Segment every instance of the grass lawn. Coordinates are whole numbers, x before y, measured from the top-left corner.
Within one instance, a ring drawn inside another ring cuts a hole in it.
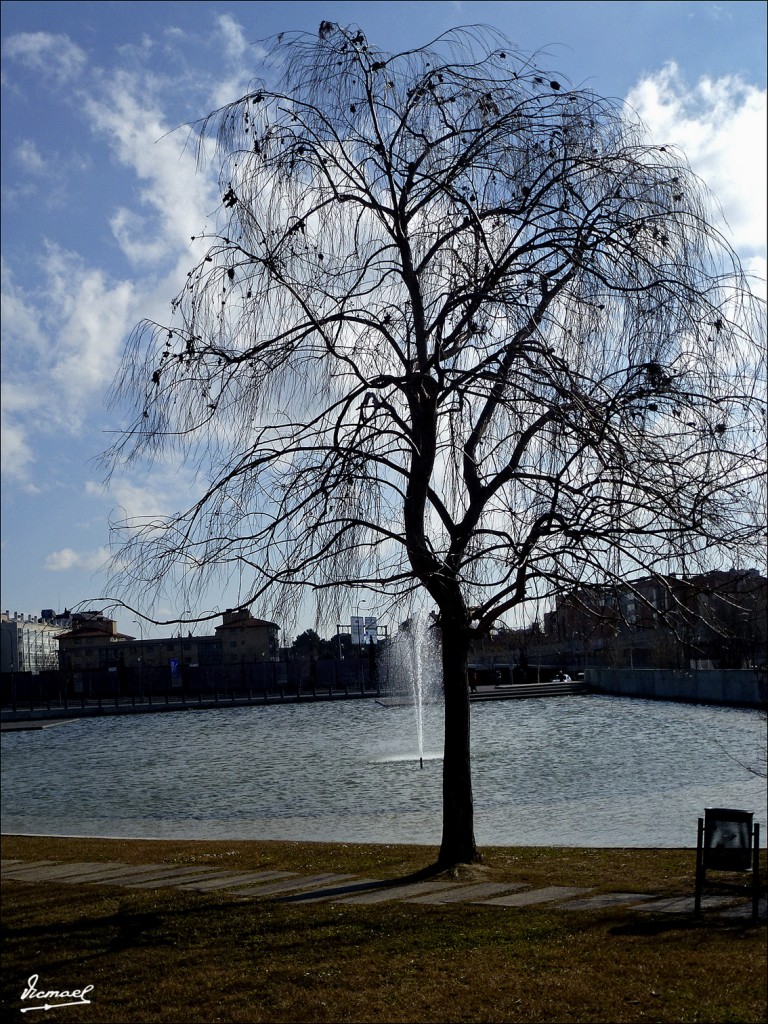
[[[3,1017],[16,1017],[29,976],[39,974],[38,989],[71,989],[93,984],[91,1005],[64,1007],[41,1014],[47,1021],[98,1022],[427,1022],[760,1022],[766,1017],[766,928],[745,921],[643,914],[625,909],[573,912],[540,905],[519,909],[464,905],[429,906],[400,903],[352,906],[250,900],[220,891],[206,894],[171,889],[133,890],[119,887],[7,881],[3,883]],[[2,840],[3,858],[201,865],[251,870],[280,869],[304,873],[347,872],[366,878],[402,878],[425,868],[437,852],[424,847],[331,845],[318,843],[77,840],[5,836]],[[539,885],[559,884],[665,895],[692,895],[694,853],[688,850],[594,850],[494,848],[485,850],[485,865],[466,870],[479,878]]]

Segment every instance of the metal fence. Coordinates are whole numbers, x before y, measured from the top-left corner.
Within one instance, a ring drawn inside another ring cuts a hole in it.
[[[184,666],[175,671],[165,667],[99,669],[79,672],[45,671],[38,674],[24,673],[3,673],[0,677],[0,700],[4,710],[19,711],[41,709],[77,709],[114,707],[151,708],[164,705],[205,705],[230,702],[247,703],[329,699],[354,696],[379,696],[380,688],[377,669],[366,659],[322,660],[297,659],[285,662],[261,662],[212,666]]]

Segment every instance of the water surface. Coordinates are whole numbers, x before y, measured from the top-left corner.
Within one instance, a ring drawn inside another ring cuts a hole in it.
[[[2,831],[10,833],[214,839],[239,838],[438,844],[440,840],[443,707],[429,704],[424,710],[424,769],[419,768],[413,707],[384,708],[372,700],[297,705],[260,706],[86,719],[51,729],[2,733]],[[475,703],[472,708],[473,781],[477,840],[479,844],[668,847],[696,845],[696,821],[706,805],[753,808],[763,821],[764,782],[740,765],[758,763],[765,725],[756,711],[590,696]]]

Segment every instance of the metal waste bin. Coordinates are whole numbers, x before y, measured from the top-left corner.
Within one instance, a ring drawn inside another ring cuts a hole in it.
[[[705,817],[698,820],[695,903],[694,908],[695,917],[700,914],[702,889],[706,881],[706,871],[751,873],[752,903],[753,919],[757,920],[759,892],[759,824],[754,822],[754,812],[731,808],[705,808]],[[718,886],[733,888],[734,882],[718,882]]]

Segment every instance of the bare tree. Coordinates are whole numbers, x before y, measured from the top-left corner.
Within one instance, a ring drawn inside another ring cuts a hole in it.
[[[571,586],[669,570],[683,550],[688,564],[718,563],[755,542],[762,429],[755,306],[735,255],[711,223],[707,193],[677,152],[649,144],[622,106],[557,82],[490,29],[449,31],[427,47],[392,55],[376,50],[360,31],[322,22],[318,36],[278,36],[266,65],[271,79],[193,127],[199,145],[213,138],[221,160],[222,225],[172,305],[170,324],[140,323],[131,338],[111,396],[116,404],[130,403],[134,418],[107,456],[111,466],[161,453],[194,459],[207,484],[195,504],[163,521],[124,523],[118,582],[136,587],[159,585],[173,569],[202,582],[214,568],[239,572],[244,604],[274,596],[273,615],[284,614],[309,588],[322,611],[336,594],[361,585],[394,597],[426,593],[441,629],[445,702],[442,865],[476,859],[470,765],[470,718],[466,667],[469,644],[508,611]]]

